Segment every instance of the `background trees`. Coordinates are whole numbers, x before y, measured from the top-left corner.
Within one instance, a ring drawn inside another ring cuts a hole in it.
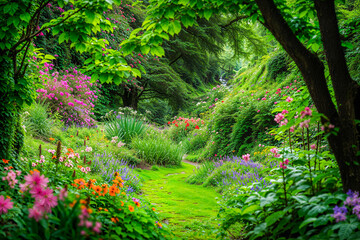
[[[191,26],[200,18],[210,19],[212,15],[217,14],[230,15],[234,13],[245,16],[254,21],[258,21],[267,28],[293,60],[301,72],[313,100],[319,112],[323,114],[323,124],[335,124],[339,129],[337,135],[332,135],[327,139],[336,157],[341,173],[344,189],[360,190],[360,182],[359,129],[356,125],[355,119],[360,119],[360,110],[356,107],[360,100],[359,86],[350,76],[345,59],[336,14],[335,1],[309,0],[287,1],[262,0],[248,1],[204,1],[182,0],[177,2],[151,1],[149,9],[149,15],[145,21],[142,29],[144,33],[133,37],[124,43],[125,49],[133,48],[134,50],[145,43],[161,55],[158,42],[154,40],[167,34],[173,35],[179,33],[181,28],[180,22],[185,27]],[[328,87],[327,74],[329,74],[335,98],[333,100]],[[325,52],[326,61],[322,60],[319,49]]]

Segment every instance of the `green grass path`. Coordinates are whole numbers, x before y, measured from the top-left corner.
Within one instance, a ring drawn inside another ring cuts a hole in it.
[[[216,216],[218,212],[217,198],[221,197],[214,189],[186,183],[186,178],[193,173],[194,166],[183,162],[181,168],[171,168],[159,167],[159,170],[143,170],[139,173],[144,180],[144,184],[142,188],[145,197],[156,206],[156,211],[158,211],[163,219],[163,222],[167,223],[175,235],[181,239],[214,239],[215,235],[209,235],[217,225]]]

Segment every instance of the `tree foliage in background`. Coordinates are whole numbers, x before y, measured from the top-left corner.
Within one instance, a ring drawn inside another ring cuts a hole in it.
[[[344,189],[360,190],[360,126],[356,126],[355,119],[360,119],[360,109],[356,107],[360,104],[360,95],[359,86],[351,77],[347,65],[342,45],[347,46],[346,41],[342,43],[339,29],[335,6],[335,1],[313,0],[282,1],[276,0],[243,0],[234,2],[225,0],[215,2],[206,0],[201,1],[189,0],[181,0],[179,1],[151,1],[148,10],[149,14],[145,20],[141,29],[135,30],[138,34],[123,42],[124,54],[130,54],[132,50],[145,50],[142,46],[147,46],[146,51],[161,56],[165,54],[160,45],[163,39],[180,33],[182,25],[186,28],[195,24],[198,18],[204,18],[208,20],[215,14],[229,15],[235,13],[253,21],[258,21],[267,28],[293,60],[299,69],[309,90],[311,96],[318,110],[323,116],[322,120],[324,124],[333,124],[339,128],[337,135],[332,135],[328,137],[329,144],[333,151],[340,169]],[[325,65],[328,67],[336,102],[331,97],[326,78]],[[319,54],[320,50],[324,50],[326,61],[323,61]]]

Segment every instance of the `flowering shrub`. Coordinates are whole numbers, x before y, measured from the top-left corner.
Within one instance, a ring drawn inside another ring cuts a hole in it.
[[[52,69],[52,64],[45,63],[39,71],[40,78],[43,82],[43,88],[36,90],[39,94],[38,98],[44,100],[50,105],[52,111],[60,114],[65,125],[74,125],[91,127],[95,126],[95,122],[93,118],[93,114],[94,103],[98,97],[99,90],[97,88],[101,86],[96,83],[90,83],[91,78],[83,74],[75,68],[63,71],[50,73]]]
[[[191,118],[177,117],[179,118],[177,118],[171,122],[169,120],[168,124],[171,128],[167,129],[167,134],[169,135],[170,139],[174,140],[175,142],[179,142],[189,135],[189,133],[196,129],[200,129],[201,126],[205,124],[204,120]]]

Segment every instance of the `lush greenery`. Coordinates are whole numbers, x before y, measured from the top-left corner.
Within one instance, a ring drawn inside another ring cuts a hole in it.
[[[359,120],[360,116],[359,65],[360,1],[277,1],[196,1],[190,0],[168,1],[101,1],[68,0],[40,1],[21,0],[0,2],[0,62],[3,79],[0,88],[0,237],[8,239],[343,239],[360,239],[360,215]]]

